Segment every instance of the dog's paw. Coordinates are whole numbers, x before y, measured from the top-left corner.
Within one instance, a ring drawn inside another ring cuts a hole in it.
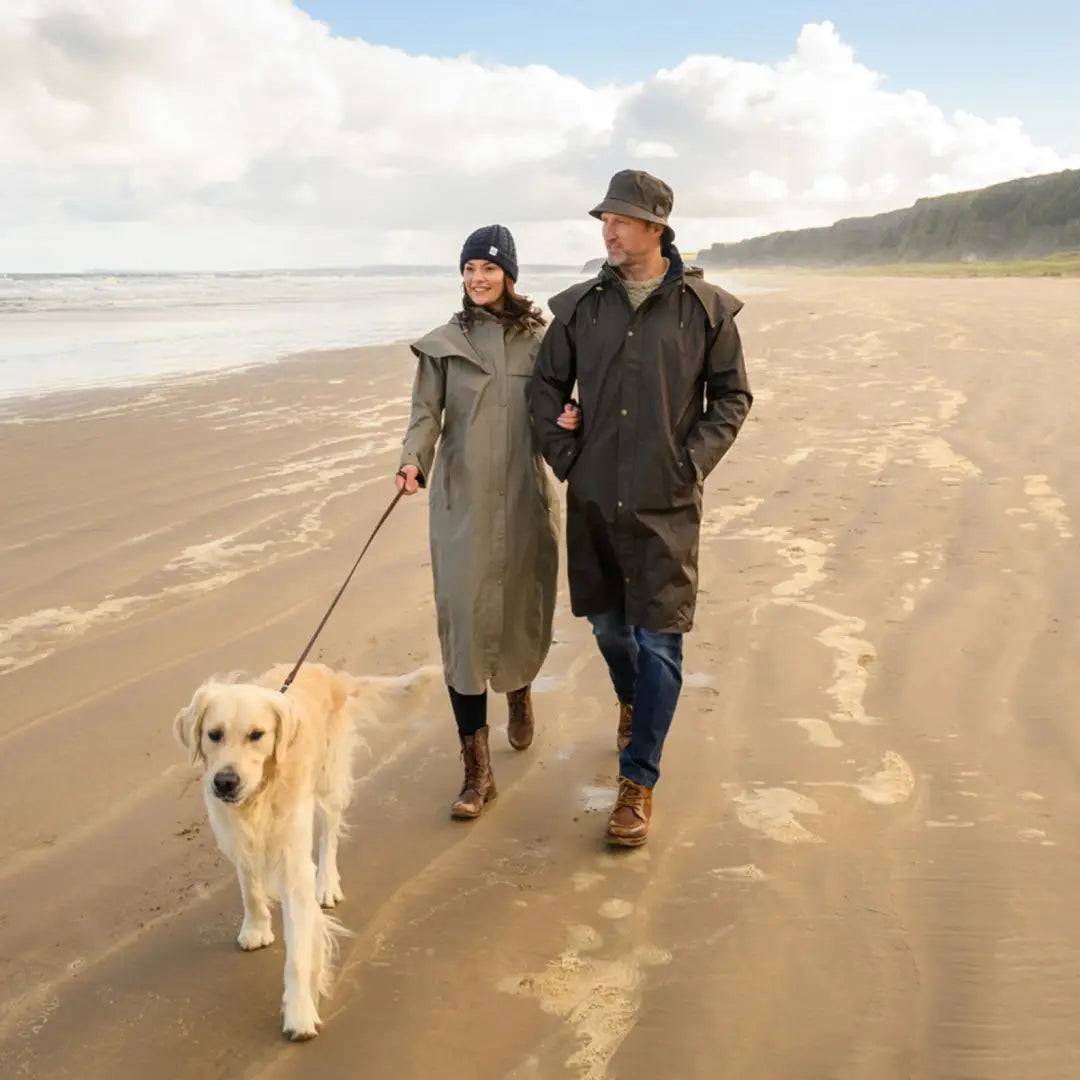
[[[271,945],[275,939],[274,933],[269,925],[250,925],[245,924],[241,929],[237,939],[239,946],[246,951],[254,951]]]
[[[344,900],[344,895],[339,878],[325,880],[319,879],[316,883],[316,899],[320,906],[325,909],[333,908],[338,903]]]
[[[316,1037],[321,1023],[313,999],[309,998],[305,1001],[289,1001],[285,1003],[284,1014],[283,1033],[292,1041],[296,1042],[309,1040]]]

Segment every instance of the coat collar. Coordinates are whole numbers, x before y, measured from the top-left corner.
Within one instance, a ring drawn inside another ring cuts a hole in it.
[[[425,335],[410,346],[417,357],[423,355],[436,359],[451,357],[461,357],[474,364],[489,374],[494,374],[494,367],[477,346],[476,339],[483,343],[484,335],[495,332],[502,336],[506,333],[502,326],[492,314],[481,310],[479,314],[480,320],[472,332],[464,331],[455,315],[446,323]],[[521,343],[539,339],[542,334],[512,331],[505,339],[505,349],[510,350],[522,347]]]
[[[489,373],[493,371],[491,364],[483,358],[459,323],[455,315],[446,323],[427,334],[411,345],[412,351],[418,356],[424,355],[436,359],[457,356],[463,357]]]
[[[669,266],[661,288],[673,281],[680,280],[684,288],[695,296],[705,310],[710,325],[713,329],[727,318],[733,317],[744,306],[739,299],[717,286],[705,281],[701,268],[694,266],[686,266],[678,250],[672,242],[662,246],[662,252],[669,261]],[[568,289],[552,298],[549,303],[552,313],[563,323],[569,323],[578,304],[593,290],[620,277],[614,267],[606,262],[595,276]]]

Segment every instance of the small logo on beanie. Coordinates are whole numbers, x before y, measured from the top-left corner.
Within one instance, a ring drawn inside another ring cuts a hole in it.
[[[499,249],[495,246],[491,246],[489,249],[489,255],[494,257],[498,255]]]

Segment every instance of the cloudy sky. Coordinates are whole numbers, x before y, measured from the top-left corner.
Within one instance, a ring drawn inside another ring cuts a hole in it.
[[[586,213],[619,167],[644,167],[669,180],[676,192],[674,223],[683,249],[908,205],[914,198],[1080,165],[1080,129],[1071,115],[1080,90],[1074,47],[1080,36],[1080,5],[1031,1],[1018,10],[998,2],[908,3],[886,14],[865,3],[764,2],[726,11],[716,3],[647,4],[631,0],[468,5],[412,0],[0,0],[0,271],[56,271],[94,268],[207,269],[452,262],[467,230],[496,219],[514,228],[522,263],[574,263],[600,252],[597,230]]]

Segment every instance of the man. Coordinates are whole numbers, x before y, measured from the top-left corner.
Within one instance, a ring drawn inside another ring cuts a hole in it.
[[[704,480],[731,446],[752,404],[734,317],[743,305],[735,297],[704,281],[700,271],[684,267],[668,222],[674,199],[669,185],[645,172],[627,169],[613,176],[605,199],[590,214],[602,221],[607,261],[598,276],[558,294],[549,305],[555,317],[542,344],[530,386],[530,405],[544,455],[558,479],[567,481],[567,555],[572,611],[589,618],[619,701],[620,784],[616,804],[607,824],[607,840],[625,847],[646,842],[662,750],[682,688],[682,636],[691,629],[697,593],[697,564]],[[581,427],[570,432],[557,423],[576,383],[581,407]]]

